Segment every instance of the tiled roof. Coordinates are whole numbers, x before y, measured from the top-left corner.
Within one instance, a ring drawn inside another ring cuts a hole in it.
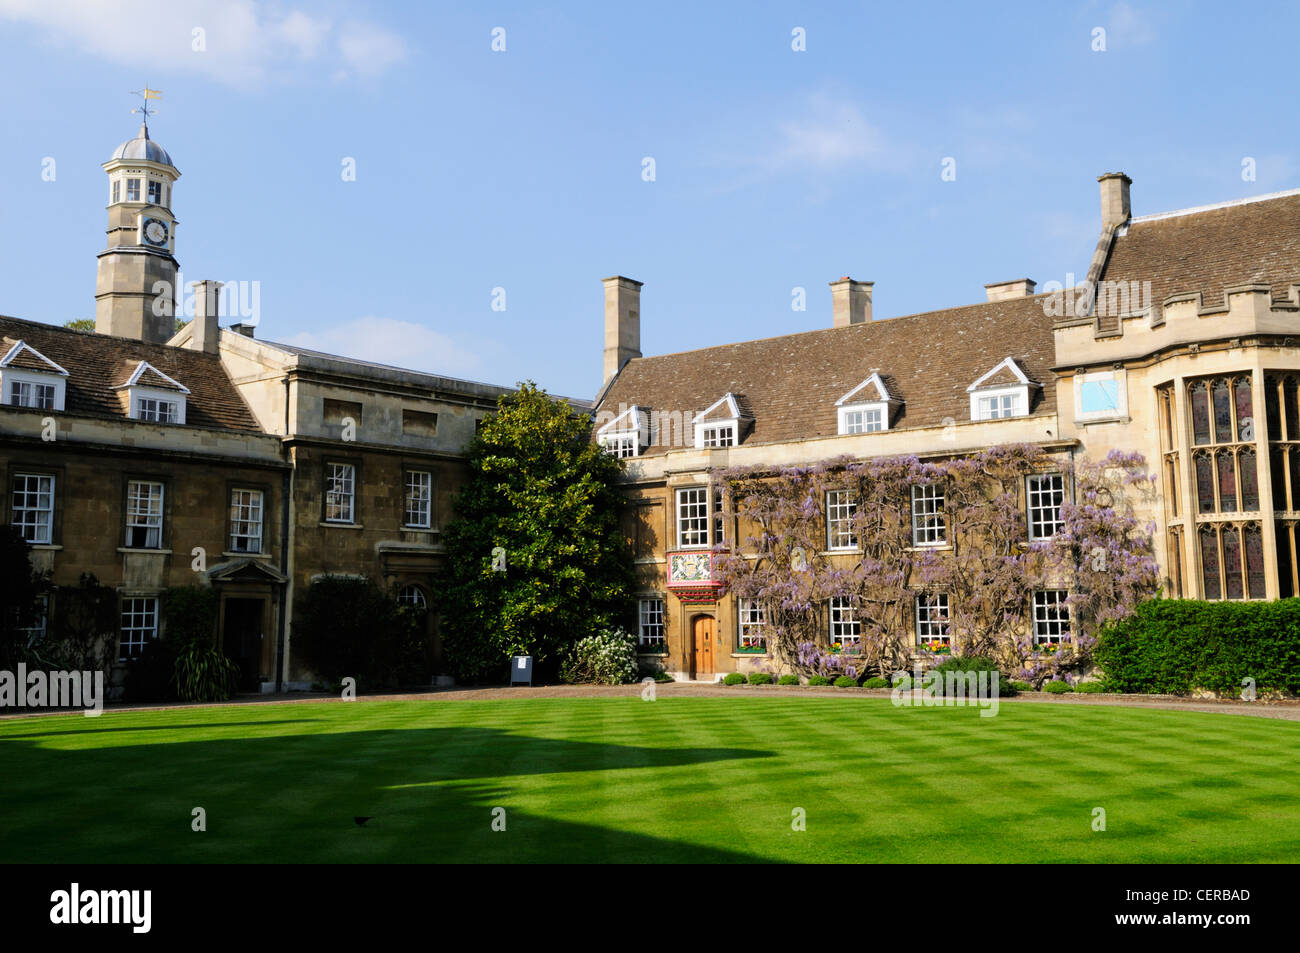
[[[76,331],[47,324],[0,316],[0,335],[12,342],[22,340],[67,370],[65,411],[71,414],[122,419],[126,413],[116,387],[127,380],[140,361],[145,361],[190,390],[186,404],[186,425],[260,432],[257,422],[223,368],[218,355],[118,337]]]
[[[1051,382],[1054,359],[1053,319],[1044,312],[1044,294],[728,345],[661,356],[634,359],[627,363],[602,399],[599,409],[617,414],[620,405],[637,404],[652,414],[681,412],[687,421],[729,391],[742,395],[755,423],[744,444],[780,442],[837,434],[836,401],[878,369],[894,397],[905,401],[891,428],[933,426],[970,419],[968,386],[1010,355],[1032,380]],[[1047,386],[1035,394],[1034,415],[1055,413],[1055,389]],[[663,446],[652,446],[647,453],[665,452]]]
[[[1300,194],[1288,194],[1210,208],[1135,219],[1117,237],[1102,276],[1105,280],[1151,282],[1151,298],[1156,305],[1175,294],[1202,292],[1206,306],[1221,304],[1225,287],[1250,283],[1270,285],[1276,298],[1284,297],[1290,283],[1300,283]]]

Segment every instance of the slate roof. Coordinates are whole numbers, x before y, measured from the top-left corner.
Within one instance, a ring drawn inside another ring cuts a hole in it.
[[[1151,298],[1158,304],[1171,295],[1202,292],[1206,306],[1221,304],[1225,287],[1250,283],[1271,285],[1275,299],[1285,297],[1289,284],[1300,283],[1300,190],[1235,203],[1134,218],[1116,238],[1101,278],[1114,281],[1151,281]]]
[[[0,315],[0,336],[4,352],[20,339],[67,370],[65,412],[76,415],[122,419],[127,415],[117,387],[128,379],[141,360],[146,362],[188,388],[185,426],[190,426],[262,432],[247,405],[227,376],[218,355],[120,337],[78,331]],[[149,375],[149,387],[162,383]]]
[[[743,444],[773,443],[837,434],[836,401],[878,369],[893,396],[904,401],[890,429],[943,425],[945,419],[970,420],[969,386],[1005,358],[1013,357],[1031,380],[1053,381],[1054,346],[1052,320],[1045,310],[1045,294],[850,325],[660,356],[637,358],[627,363],[602,399],[599,409],[617,414],[620,406],[638,405],[652,414],[680,411],[688,421],[728,391],[743,396],[755,422]],[[1055,388],[1031,389],[1033,416],[1055,413]],[[650,446],[646,454],[666,453],[666,446]]]

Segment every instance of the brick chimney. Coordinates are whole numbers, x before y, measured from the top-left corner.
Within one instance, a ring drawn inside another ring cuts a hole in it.
[[[1131,179],[1122,172],[1104,174],[1097,179],[1100,184],[1102,227],[1123,225],[1131,217],[1130,193]]]
[[[643,283],[623,276],[614,276],[603,279],[604,293],[604,355],[603,382],[608,383],[629,359],[641,357],[640,344],[640,293]]]
[[[194,283],[195,314],[191,324],[191,333],[188,348],[214,354],[218,352],[220,297],[221,282],[208,280]]]
[[[1026,278],[985,285],[987,300],[991,302],[1014,298],[1025,297],[1033,295],[1036,287],[1036,281]]]
[[[831,282],[833,327],[843,327],[870,322],[872,318],[872,294],[873,282],[855,281],[846,276],[838,280]]]

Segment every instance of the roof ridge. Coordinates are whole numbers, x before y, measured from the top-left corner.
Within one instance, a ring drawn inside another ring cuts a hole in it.
[[[759,338],[728,342],[702,347],[651,355],[632,359],[632,361],[644,361],[733,347],[737,347],[800,337],[806,335],[822,334],[896,322],[936,316],[972,308],[987,308],[994,305],[1004,305],[1061,294],[1063,288],[1019,297],[1002,299],[997,301],[983,301],[878,319],[842,327],[822,327]]]
[[[1300,188],[1282,191],[1186,208],[1141,216],[1134,216],[1129,219],[1129,225],[1160,220],[1222,209],[1295,196],[1300,196]]]

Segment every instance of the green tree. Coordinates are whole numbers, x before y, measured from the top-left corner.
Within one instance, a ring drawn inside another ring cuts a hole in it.
[[[95,320],[92,318],[81,318],[69,320],[63,324],[65,328],[86,332],[93,332],[95,328]]]
[[[500,397],[497,414],[486,419],[467,450],[470,475],[455,504],[456,517],[446,532],[447,562],[440,589],[444,654],[452,674],[464,682],[504,678],[511,654],[532,655],[539,675],[554,675],[566,650],[586,635],[632,622],[634,574],[632,552],[620,523],[625,501],[617,485],[624,464],[591,441],[589,417],[552,398],[531,382],[523,382],[517,391]]]

